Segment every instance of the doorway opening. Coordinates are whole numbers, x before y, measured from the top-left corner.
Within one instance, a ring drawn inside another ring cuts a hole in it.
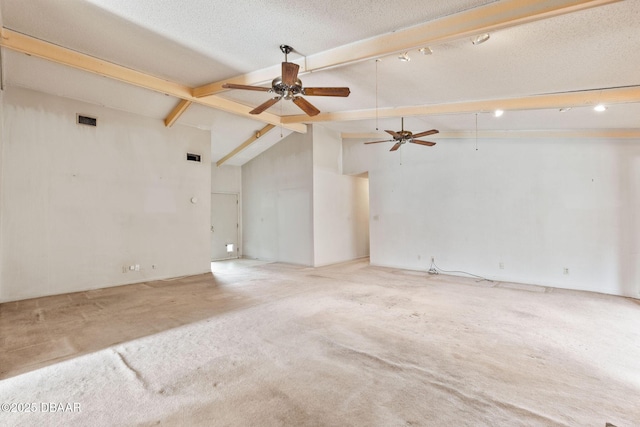
[[[211,239],[211,261],[215,261],[233,259],[239,258],[240,250],[238,243],[239,241],[239,214],[238,193],[211,193],[211,227],[210,231]]]

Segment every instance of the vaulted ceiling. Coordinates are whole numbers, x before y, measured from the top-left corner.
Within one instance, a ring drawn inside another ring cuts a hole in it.
[[[230,164],[242,164],[293,131],[304,131],[304,123],[320,123],[349,137],[371,137],[384,129],[399,129],[400,117],[405,117],[405,127],[417,130],[440,128],[440,137],[465,134],[477,130],[488,132],[566,131],[581,135],[605,131],[636,135],[640,125],[640,1],[582,0],[535,1],[531,0],[395,0],[327,0],[320,2],[285,0],[227,2],[206,0],[173,1],[163,0],[0,0],[2,19],[2,51],[3,83],[60,95],[176,123],[212,130],[212,160],[224,159]],[[257,117],[247,113],[274,95],[263,92],[225,90],[220,86],[225,82],[270,86],[271,79],[280,75],[281,43],[295,48],[288,60],[300,64],[303,86],[347,86],[352,89],[349,98],[308,97],[323,112],[310,119],[291,102],[281,101]],[[470,42],[473,36],[488,32],[490,40],[477,46]],[[228,159],[224,157],[246,141],[248,147]],[[592,110],[598,102],[609,108],[600,114]],[[407,51],[411,62],[398,61],[397,56]],[[506,113],[497,119],[490,112],[502,108]],[[418,51],[427,46],[434,52],[425,56]],[[255,139],[255,133],[262,129],[264,135]]]

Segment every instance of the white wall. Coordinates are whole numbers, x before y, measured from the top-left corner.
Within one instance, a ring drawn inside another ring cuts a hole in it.
[[[211,165],[211,193],[225,193],[240,194],[242,186],[241,173],[241,166],[224,165],[217,167],[213,162]]]
[[[313,191],[314,231],[314,265],[318,266],[351,260],[369,255],[369,220],[368,179],[354,176],[342,175],[342,143],[338,132],[330,131],[319,125],[314,125],[312,129],[313,145]]]
[[[4,120],[2,120],[4,108],[4,90],[0,90],[0,301],[2,301],[3,289],[3,283],[2,279],[3,275],[3,264],[1,261],[3,258],[3,212],[4,198],[2,197],[4,169],[3,169],[4,135]],[[0,62],[0,73],[2,72],[2,65]],[[0,15],[0,25],[2,19]],[[3,78],[0,74],[0,80]]]
[[[312,136],[310,132],[306,134],[292,134],[242,166],[242,192],[243,244],[245,257],[313,266],[313,185]]]
[[[177,125],[167,130],[161,121],[18,88],[7,88],[4,99],[3,166],[2,199],[5,207],[2,218],[1,301],[7,301],[184,275],[209,272],[210,158],[209,133]],[[76,125],[76,113],[98,116],[98,126],[94,128]],[[186,151],[202,154],[202,163],[186,162]],[[140,264],[142,270],[123,273],[123,265]],[[200,200],[191,204],[192,196]]]
[[[462,270],[494,279],[640,297],[640,140],[521,139],[517,140],[480,140],[477,152],[472,141],[442,139],[434,148],[406,145],[393,154],[386,145],[366,146],[360,141],[344,142],[345,170],[353,173],[370,170],[371,264],[421,270],[428,270],[432,255],[441,269]],[[566,267],[570,274],[563,274]]]
[[[4,92],[4,83],[5,79],[3,74],[5,69],[2,60],[3,58],[0,52],[0,126],[0,301],[2,301],[3,289],[2,275],[3,267],[1,260],[3,255],[3,233],[2,229],[3,207],[3,198],[1,194],[3,187],[3,153],[4,133],[3,126],[4,120],[1,119],[3,116]],[[3,18],[0,10],[0,28],[3,28]]]

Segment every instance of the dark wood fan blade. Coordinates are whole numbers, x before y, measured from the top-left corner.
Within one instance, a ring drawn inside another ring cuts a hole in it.
[[[401,145],[400,141],[399,143],[398,141],[390,150],[390,151],[394,151],[398,150],[398,149]]]
[[[262,87],[236,84],[227,83],[229,84],[223,84],[222,86],[223,88],[232,89],[252,90],[255,91],[264,91],[266,92],[271,91],[271,88]]]
[[[425,141],[413,139],[413,140],[409,142],[411,142],[417,144],[428,146],[432,146],[436,145],[436,143],[428,141]]]
[[[376,141],[366,142],[363,144],[373,144],[375,143],[390,142],[394,140],[383,140],[381,141]]]
[[[389,130],[385,130],[385,132],[389,133],[391,135],[395,138],[400,139],[402,138],[402,135],[394,131]]]
[[[347,87],[313,87],[309,88],[304,88],[304,95],[311,96],[325,96],[344,97],[348,97],[350,93],[350,89]]]
[[[292,101],[309,116],[314,116],[320,113],[320,110],[319,110],[305,99],[301,97],[294,97]]]
[[[291,86],[295,85],[297,78],[299,68],[298,64],[287,62],[282,62],[282,83],[286,85]]]
[[[435,129],[433,129],[431,130],[415,134],[413,134],[414,139],[415,138],[419,138],[421,137],[439,133],[439,131]]]
[[[248,113],[252,114],[259,114],[261,113],[276,103],[280,100],[280,97],[276,97],[272,98],[255,108]]]

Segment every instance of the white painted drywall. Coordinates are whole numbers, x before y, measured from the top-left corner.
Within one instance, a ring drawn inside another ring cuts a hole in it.
[[[210,138],[208,132],[178,125],[166,129],[161,121],[11,86],[5,91],[3,113],[4,129],[2,198],[5,208],[3,213],[1,299],[5,301],[77,291],[156,279],[209,272],[210,158]],[[98,126],[94,128],[76,124],[76,112],[98,117]],[[202,163],[186,162],[187,151],[202,155]],[[142,270],[123,273],[123,266],[139,264]]]
[[[3,188],[3,150],[4,135],[3,124],[4,120],[2,120],[3,114],[4,86],[5,78],[3,74],[5,68],[3,62],[2,52],[0,52],[0,126],[0,260],[2,259],[3,249],[3,233],[2,229],[3,207],[3,199],[1,195],[1,192]],[[2,273],[3,269],[2,262],[0,262],[0,303],[2,300],[3,290]],[[3,18],[0,10],[0,28],[3,28]]]
[[[312,129],[313,145],[313,182],[314,266],[321,266],[351,260],[369,255],[369,221],[368,178],[350,176],[342,174],[342,142],[338,132],[328,130],[320,125],[313,125]]]
[[[427,271],[432,255],[440,269],[462,270],[493,279],[640,297],[640,140],[584,139],[561,139],[480,140],[476,152],[473,140],[442,140],[433,148],[406,144],[393,154],[387,144],[365,145],[360,141],[344,142],[344,169],[354,173],[370,170],[371,264]]]
[[[312,134],[302,134],[293,133],[275,145],[242,166],[242,183],[243,253],[245,257],[305,265],[313,265],[313,187]]]
[[[4,120],[2,120],[4,108],[4,90],[0,90],[0,303],[2,300],[2,296],[4,293],[3,289],[4,285],[2,280],[3,274],[3,263],[1,262],[3,255],[3,207],[4,203],[3,202],[4,198],[2,196],[3,182],[4,168],[3,170],[4,134]],[[2,65],[0,61],[0,73],[2,72]],[[0,25],[2,19],[0,14]],[[0,75],[0,79],[4,78]]]
[[[218,167],[212,162],[211,169],[211,193],[223,193],[240,194],[242,186],[241,175],[241,166],[223,165]]]

